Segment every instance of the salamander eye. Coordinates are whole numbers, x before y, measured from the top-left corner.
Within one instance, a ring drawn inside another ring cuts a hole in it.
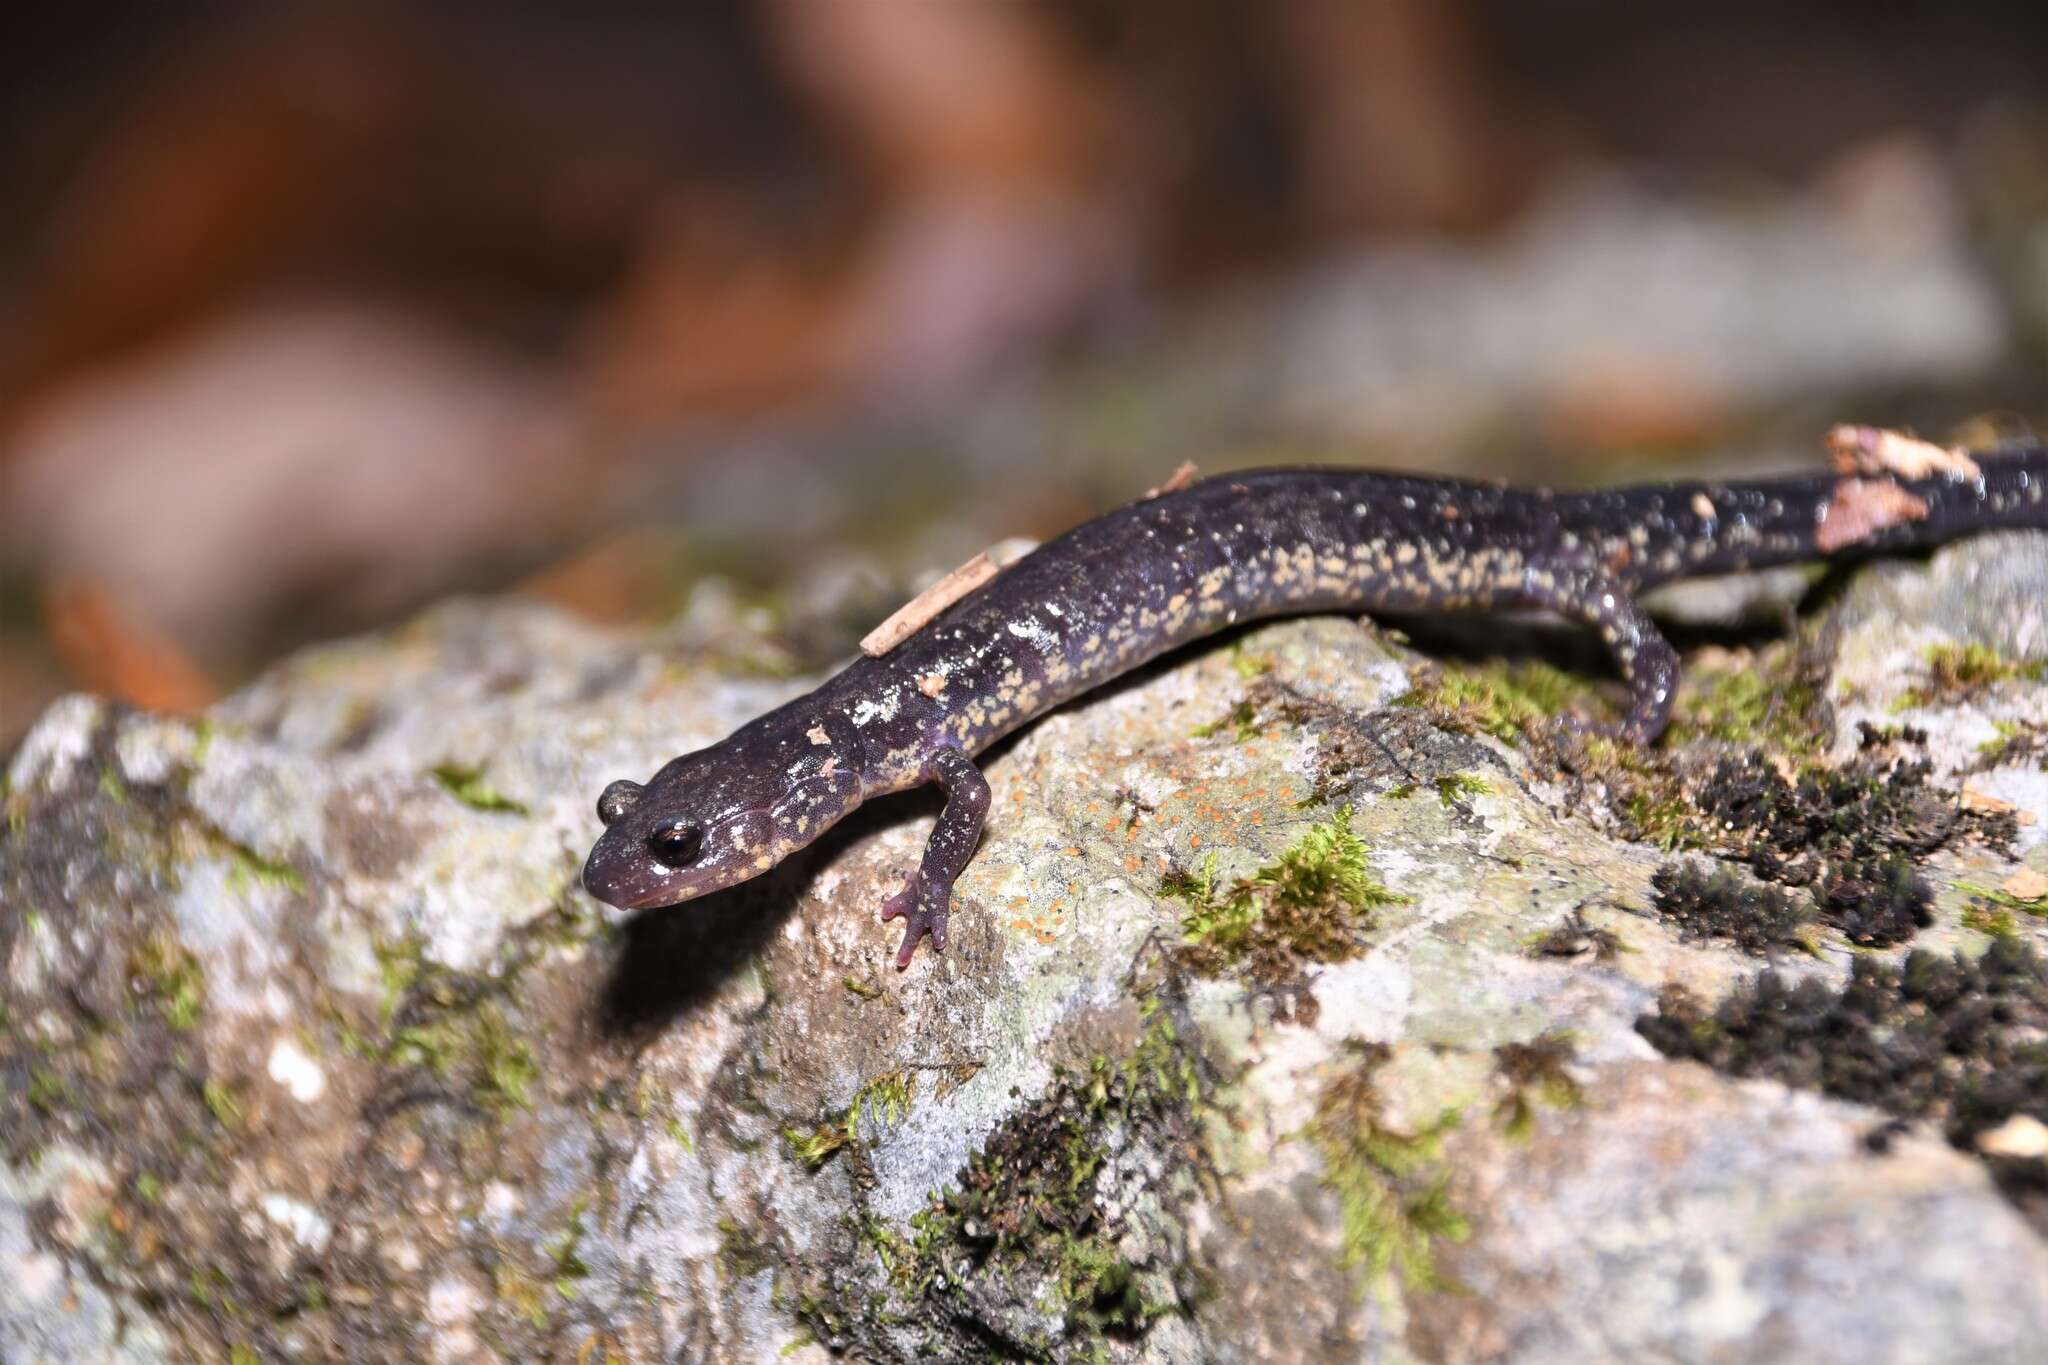
[[[643,789],[638,783],[621,779],[608,785],[598,799],[597,809],[601,822],[608,826],[630,811],[640,798]]]
[[[648,848],[654,859],[672,870],[679,870],[693,864],[702,853],[703,835],[701,830],[680,820],[676,820],[657,827],[648,837]]]

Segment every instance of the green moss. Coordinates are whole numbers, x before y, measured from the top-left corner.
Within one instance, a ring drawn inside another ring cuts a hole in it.
[[[383,994],[380,1004],[380,1018],[388,1022],[396,1008],[421,975],[425,942],[417,936],[411,936],[395,944],[377,942],[372,947],[378,963]]]
[[[912,1218],[909,1237],[880,1218],[862,1218],[849,1226],[880,1268],[881,1293],[846,1291],[837,1267],[813,1285],[800,1286],[796,1307],[802,1320],[833,1352],[866,1359],[871,1344],[922,1335],[921,1354],[935,1358],[1094,1359],[1160,1314],[1187,1311],[1200,1289],[1176,1214],[1206,1163],[1201,1113],[1207,1092],[1204,1068],[1156,998],[1141,1005],[1141,1032],[1130,1053],[1097,1056],[1078,1069],[1059,1068],[1046,1092],[1003,1123],[971,1157],[952,1185]]]
[[[228,886],[236,895],[245,894],[251,885],[278,888],[301,894],[306,889],[303,875],[289,864],[267,858],[245,845],[215,831],[214,835],[224,850],[229,860]]]
[[[131,988],[154,1004],[168,1029],[179,1032],[191,1029],[204,1009],[206,1000],[205,976],[197,958],[167,933],[158,932],[148,935],[130,951],[127,967]]]
[[[1194,738],[1209,738],[1228,731],[1235,742],[1242,743],[1257,737],[1262,730],[1260,709],[1252,698],[1239,698],[1224,717],[1197,727],[1191,733]]]
[[[1566,1069],[1575,1052],[1569,1032],[1555,1030],[1527,1043],[1507,1043],[1495,1048],[1495,1076],[1506,1085],[1506,1095],[1495,1105],[1494,1120],[1511,1141],[1525,1141],[1533,1133],[1535,1116],[1539,1108],[1569,1109],[1578,1107],[1584,1098],[1580,1087]]]
[[[102,765],[99,772],[98,789],[105,798],[117,805],[125,805],[129,798],[126,786],[119,773],[112,765]]]
[[[571,1204],[567,1229],[561,1237],[546,1248],[553,1270],[553,1281],[556,1292],[564,1297],[574,1297],[576,1282],[588,1276],[591,1270],[577,1252],[585,1232],[583,1218],[588,1202],[579,1197]]]
[[[56,1073],[45,1067],[38,1066],[31,1068],[27,1090],[27,1099],[32,1106],[45,1114],[54,1114],[69,1106],[70,1096],[68,1087]]]
[[[202,1083],[202,1099],[218,1124],[230,1132],[239,1131],[243,1121],[243,1113],[233,1087],[225,1082],[210,1077]]]
[[[1996,684],[2013,680],[2040,681],[2048,670],[2048,659],[2016,661],[2007,659],[1990,647],[1979,643],[1951,644],[1932,645],[1922,654],[1928,666],[1928,680],[1902,693],[1894,707],[1898,710],[1920,708],[1939,702],[1954,702],[1970,698]]]
[[[525,804],[503,794],[488,781],[483,767],[450,762],[435,766],[427,774],[464,805],[483,812],[525,815],[529,813]]]
[[[1779,753],[1806,755],[1820,752],[1829,737],[1832,715],[1825,696],[1824,673],[1814,665],[1810,650],[1804,641],[1782,641],[1750,654],[1686,668],[1674,701],[1668,744],[1682,744],[1706,740],[1739,745],[1764,744]]]
[[[530,1108],[529,1088],[538,1076],[538,1065],[528,1045],[507,1029],[500,1013],[495,1008],[487,1007],[478,1011],[477,1040],[479,1065],[486,1085],[479,1097],[486,1106],[502,1110],[509,1107]]]
[[[1438,777],[1434,784],[1440,803],[1447,809],[1462,807],[1470,798],[1491,794],[1494,790],[1493,785],[1485,779],[1469,773],[1453,773]]]
[[[1577,711],[1603,711],[1591,683],[1539,660],[1514,660],[1471,666],[1441,665],[1420,685],[1393,704],[1426,708],[1445,727],[1465,733],[1480,732],[1509,743],[1519,743],[1546,734],[1559,718]]]
[[[772,1248],[756,1239],[748,1230],[729,1218],[723,1218],[718,1222],[720,1263],[729,1277],[735,1279],[749,1278],[774,1266],[778,1260]]]
[[[1996,938],[2013,938],[2018,932],[2017,923],[2011,911],[2005,908],[1995,908],[1973,901],[1962,910],[1961,919],[1962,926]]]
[[[1969,882],[1958,882],[1955,887],[1981,905],[2010,912],[2014,911],[2035,917],[2048,917],[2048,893],[2030,898],[2023,898],[2002,889],[1988,887]]]
[[[1995,722],[1996,737],[1977,746],[1981,758],[1975,766],[1976,771],[1988,771],[1995,768],[2025,764],[2037,766],[2043,771],[2048,771],[2048,727],[2037,722],[2023,721],[2019,722]]]
[[[407,1023],[394,1032],[385,1060],[394,1065],[424,1067],[440,1078],[464,1081],[472,1102],[500,1118],[514,1109],[530,1108],[529,1090],[540,1071],[530,1046],[510,1028],[496,1000],[464,1000],[459,995],[430,1005],[418,1022]]]
[[[900,1069],[873,1079],[858,1090],[848,1107],[807,1131],[786,1126],[781,1134],[792,1157],[814,1171],[840,1149],[858,1141],[864,1114],[872,1127],[892,1126],[909,1113],[915,1092],[915,1075]]]
[[[230,1365],[262,1365],[262,1357],[255,1349],[246,1343],[237,1341],[230,1348]]]
[[[1274,665],[1271,656],[1247,652],[1241,641],[1232,645],[1229,651],[1229,662],[1234,672],[1242,679],[1249,681],[1269,672]]]
[[[872,984],[859,981],[850,975],[842,976],[842,987],[851,994],[864,1001],[878,999],[883,993],[880,988]]]
[[[851,1139],[841,1122],[827,1121],[807,1131],[792,1127],[784,1127],[781,1134],[789,1154],[808,1169],[817,1170]]]
[[[1219,884],[1213,852],[1197,870],[1172,872],[1161,882],[1160,893],[1183,902],[1182,958],[1192,969],[1212,976],[1240,968],[1271,985],[1298,973],[1301,963],[1345,960],[1361,951],[1361,935],[1375,909],[1407,901],[1374,878],[1366,861],[1367,847],[1351,830],[1351,808],[1347,806],[1311,827],[1270,865],[1226,887]]]
[[[136,1197],[146,1204],[155,1204],[161,1196],[162,1185],[159,1179],[145,1170],[134,1177],[133,1186]]]
[[[1154,1008],[1136,1047],[1125,1058],[1095,1057],[1080,1074],[1063,1074],[1044,1098],[997,1134],[970,1162],[955,1190],[926,1212],[918,1226],[921,1264],[935,1269],[946,1244],[979,1253],[984,1265],[999,1264],[1011,1274],[1024,1267],[1050,1265],[1056,1269],[1056,1302],[1070,1324],[1090,1328],[1135,1328],[1175,1303],[1146,1293],[1134,1268],[1118,1250],[1121,1228],[1104,1216],[1095,1188],[1119,1145],[1134,1136],[1163,1129],[1191,1135],[1190,1118],[1202,1095],[1201,1079],[1165,1011]]]
[[[1342,1264],[1358,1272],[1360,1292],[1397,1277],[1410,1292],[1455,1288],[1438,1270],[1436,1252],[1438,1242],[1465,1240],[1470,1223],[1448,1200],[1448,1176],[1439,1159],[1441,1138],[1458,1125],[1458,1112],[1449,1110],[1420,1132],[1404,1133],[1385,1123],[1374,1075],[1392,1054],[1383,1044],[1347,1043],[1352,1062],[1324,1087],[1305,1135],[1323,1157],[1325,1185],[1337,1195],[1342,1215]]]
[[[546,1285],[519,1265],[511,1255],[501,1255],[493,1269],[493,1286],[497,1299],[513,1314],[537,1330],[544,1330],[549,1324],[549,1308]]]

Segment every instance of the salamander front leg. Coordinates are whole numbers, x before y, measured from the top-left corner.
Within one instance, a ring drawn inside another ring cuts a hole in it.
[[[1571,561],[1562,562],[1533,562],[1526,571],[1526,596],[1531,603],[1594,627],[1607,644],[1631,689],[1631,705],[1618,730],[1621,737],[1644,746],[1653,742],[1667,726],[1680,672],[1679,656],[1620,583],[1602,568]]]
[[[976,848],[991,798],[989,786],[972,761],[955,749],[939,749],[926,764],[925,775],[946,790],[947,801],[927,844],[918,870],[910,877],[904,889],[886,902],[880,917],[885,921],[903,917],[907,927],[895,962],[899,970],[907,968],[921,939],[929,933],[935,950],[943,952],[947,942],[947,920],[953,884]]]

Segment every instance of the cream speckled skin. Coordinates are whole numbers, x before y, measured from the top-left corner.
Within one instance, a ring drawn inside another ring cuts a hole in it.
[[[924,934],[943,950],[952,884],[975,850],[990,794],[971,757],[1040,714],[1181,644],[1241,621],[1294,612],[1549,609],[1600,631],[1633,694],[1622,734],[1648,744],[1665,728],[1679,666],[1676,654],[1634,602],[1637,591],[1672,578],[1935,544],[1993,526],[2048,527],[2048,451],[2030,445],[1981,454],[1975,476],[1909,480],[1831,475],[1726,483],[1693,481],[1578,493],[1339,469],[1271,469],[1226,475],[1114,510],[1045,544],[951,606],[883,657],[860,659],[814,691],[744,726],[723,742],[669,762],[645,785],[615,781],[598,802],[606,828],[589,855],[584,884],[599,898],[628,909],[672,904],[749,879],[805,845],[867,798],[935,781],[948,797],[919,868],[882,914],[908,921],[897,965],[906,965]],[[1868,506],[1896,519],[1848,531],[1853,512]]]

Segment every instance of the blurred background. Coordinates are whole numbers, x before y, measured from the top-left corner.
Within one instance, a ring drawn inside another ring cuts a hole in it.
[[[1208,470],[1301,458],[1574,481],[1811,463],[1830,421],[1886,421],[1935,435],[2024,425],[2048,412],[2048,5],[1983,0],[1728,0],[1712,7],[1619,0],[762,0],[708,5],[132,0],[33,10],[0,42],[0,752],[59,690],[83,686],[170,710],[202,705],[303,641],[390,622],[451,591],[516,591],[621,623],[716,609],[768,612],[802,665],[829,661],[898,601],[909,580],[1005,535],[1045,536],[1148,487],[1186,458]]]

